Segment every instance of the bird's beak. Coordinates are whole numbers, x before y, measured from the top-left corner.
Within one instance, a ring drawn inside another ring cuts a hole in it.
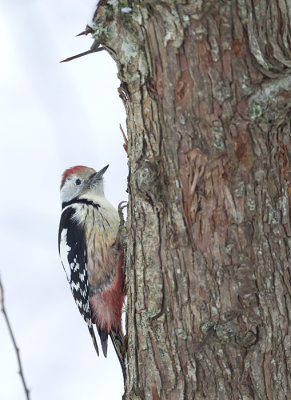
[[[106,166],[99,171],[92,175],[91,180],[90,178],[91,182],[95,182],[102,179],[103,176],[109,166],[108,164],[107,166]]]

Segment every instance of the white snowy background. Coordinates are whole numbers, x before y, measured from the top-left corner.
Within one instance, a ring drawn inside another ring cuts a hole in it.
[[[21,354],[26,379],[30,390],[31,400],[51,400],[120,399],[123,392],[122,373],[111,345],[107,360],[102,355],[97,359],[88,331],[73,301],[57,252],[57,235],[60,211],[59,196],[59,185],[63,170],[74,165],[82,164],[98,169],[111,164],[105,176],[105,189],[107,197],[116,206],[122,200],[127,200],[126,189],[127,164],[119,124],[125,128],[125,111],[117,93],[118,81],[115,63],[106,52],[97,53],[60,65],[60,60],[88,49],[93,41],[90,37],[75,37],[89,22],[97,1],[87,0],[0,0],[0,179],[1,185],[0,236],[1,250],[0,273],[5,289],[6,306]],[[2,315],[0,312],[0,400],[20,400],[25,398],[18,371],[15,353]]]

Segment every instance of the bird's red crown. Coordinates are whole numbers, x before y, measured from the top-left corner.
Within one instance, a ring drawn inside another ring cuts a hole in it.
[[[67,178],[73,174],[75,174],[77,172],[81,171],[85,169],[91,169],[85,166],[79,165],[78,165],[65,170],[62,176],[61,184],[61,188],[62,188]],[[92,171],[94,171],[93,168]]]

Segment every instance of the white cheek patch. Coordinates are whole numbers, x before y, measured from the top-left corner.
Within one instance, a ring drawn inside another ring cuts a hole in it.
[[[71,277],[71,269],[68,260],[68,255],[71,249],[71,248],[67,243],[67,229],[63,229],[61,233],[60,248],[60,255],[63,267],[67,276],[67,279],[70,283]]]
[[[70,178],[67,178],[62,188],[61,189],[61,201],[62,203],[65,202],[72,200],[72,199],[80,194],[82,190],[83,185],[76,186],[75,181],[75,177],[74,179]]]

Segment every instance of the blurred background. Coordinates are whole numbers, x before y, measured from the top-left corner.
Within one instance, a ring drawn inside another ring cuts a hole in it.
[[[108,198],[115,206],[121,201],[127,199],[126,189],[127,165],[119,124],[125,129],[125,111],[117,92],[118,82],[116,65],[106,52],[97,53],[60,65],[60,60],[89,49],[92,42],[91,36],[75,37],[91,20],[97,1],[87,0],[0,0],[0,138],[0,180],[1,184],[0,233],[1,250],[0,273],[5,289],[6,306],[19,348],[24,368],[24,372],[32,400],[120,399],[123,392],[121,368],[111,345],[107,360],[102,355],[97,359],[87,328],[76,307],[59,260],[57,248],[57,236],[60,213],[59,190],[61,175],[64,169],[79,164],[99,169],[110,163],[105,176],[105,191]],[[0,317],[0,400],[20,400],[25,398],[19,375],[15,352],[2,313]]]

